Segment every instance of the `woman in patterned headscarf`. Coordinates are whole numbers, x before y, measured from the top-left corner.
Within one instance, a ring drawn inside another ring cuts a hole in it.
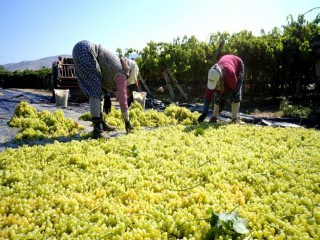
[[[73,56],[79,85],[83,92],[89,96],[90,113],[94,127],[93,132],[93,138],[109,138],[105,131],[112,131],[116,128],[109,125],[104,121],[102,112],[105,93],[113,89],[117,88],[117,95],[119,102],[127,133],[129,133],[133,128],[130,123],[127,98],[128,98],[127,86],[135,83],[138,87],[138,77],[139,69],[135,61],[125,58],[121,58],[99,45],[88,41],[80,41],[73,47]]]

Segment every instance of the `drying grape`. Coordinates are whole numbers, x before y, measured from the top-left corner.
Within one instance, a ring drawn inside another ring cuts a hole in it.
[[[65,117],[63,112],[60,108],[52,113],[46,110],[39,112],[32,106],[26,102],[22,101],[16,106],[14,116],[10,119],[8,123],[10,127],[20,128],[21,130],[15,137],[15,139],[20,140],[34,139],[55,138],[61,136],[69,136],[73,135],[77,133],[84,128],[77,123],[73,121],[70,117]]]
[[[319,235],[320,197],[319,186],[320,132],[312,129],[294,128],[274,128],[234,124],[230,125],[183,126],[183,121],[188,118],[192,122],[197,113],[188,113],[173,106],[160,115],[139,109],[132,111],[132,120],[142,125],[140,118],[153,127],[160,123],[164,125],[151,131],[140,131],[106,140],[93,140],[73,141],[64,143],[56,142],[42,146],[25,146],[15,149],[8,149],[0,154],[0,239],[202,239],[211,234],[208,211],[209,207],[218,213],[236,211],[247,220],[250,233],[242,239],[251,234],[251,238],[260,239],[316,239]],[[46,122],[50,129],[55,130],[55,118],[62,118],[61,111],[53,115],[43,111],[40,118],[51,119]],[[121,121],[121,111],[113,109],[110,115],[116,122]],[[228,233],[222,233],[216,239],[233,239]]]

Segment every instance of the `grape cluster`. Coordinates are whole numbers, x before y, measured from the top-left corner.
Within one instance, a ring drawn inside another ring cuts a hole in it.
[[[14,116],[10,119],[8,123],[10,127],[20,128],[22,130],[16,135],[15,139],[19,140],[23,140],[35,138],[39,139],[50,138],[55,138],[61,136],[68,136],[73,135],[77,133],[84,128],[77,123],[73,121],[72,118],[64,116],[64,112],[60,109],[57,110],[52,113],[47,110],[45,110],[38,112],[35,107],[32,106],[26,102],[22,101],[16,107],[14,112]]]

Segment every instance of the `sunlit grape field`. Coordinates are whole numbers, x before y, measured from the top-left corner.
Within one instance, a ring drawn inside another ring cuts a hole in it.
[[[52,144],[32,146],[23,146],[16,149],[8,149],[0,154],[0,239],[320,239],[320,132],[312,129],[296,128],[278,128],[241,124],[194,124],[193,120],[196,113],[189,113],[183,121],[175,122],[170,121],[166,118],[177,113],[172,111],[166,116],[154,113],[143,117],[144,121],[151,123],[153,130],[140,128],[132,133],[105,140],[86,139],[61,143],[57,141]],[[246,225],[249,232],[245,234],[238,234],[223,227],[218,231],[210,225],[213,209],[215,213],[228,213],[237,212],[240,217],[246,219]],[[114,112],[110,121],[117,122]],[[135,122],[140,117],[130,116]]]

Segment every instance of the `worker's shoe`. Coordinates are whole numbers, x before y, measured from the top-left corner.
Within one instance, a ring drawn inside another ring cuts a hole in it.
[[[102,113],[101,112],[100,119],[101,117],[101,122],[103,130],[106,131],[110,132],[111,131],[115,131],[116,129],[117,128],[106,123],[106,121],[105,121]]]
[[[104,133],[103,126],[101,118],[94,118],[92,120],[93,124],[93,128],[92,137],[94,139],[96,139],[102,138],[107,139],[111,137],[105,132]]]
[[[231,123],[236,124],[242,124],[241,120],[238,118],[234,118],[236,119],[232,119]]]
[[[115,129],[117,128],[108,124],[103,120],[102,121],[102,126],[104,131],[108,131],[108,132],[113,131],[117,130]]]
[[[200,123],[204,121],[207,115],[208,114],[204,113],[202,114],[198,117],[197,121]]]
[[[217,118],[215,117],[211,117],[209,121],[211,123],[216,123],[217,122]]]

